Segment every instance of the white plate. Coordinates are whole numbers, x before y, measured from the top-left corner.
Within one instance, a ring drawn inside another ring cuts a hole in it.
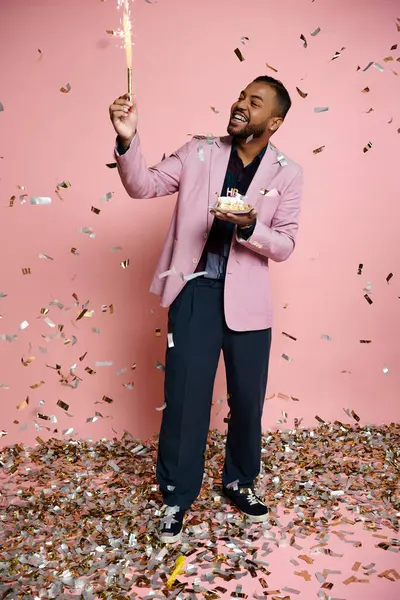
[[[250,209],[244,210],[231,210],[218,208],[218,207],[219,206],[215,205],[210,207],[210,210],[214,210],[219,212],[222,214],[243,215],[249,214],[253,209],[253,207],[248,208]]]

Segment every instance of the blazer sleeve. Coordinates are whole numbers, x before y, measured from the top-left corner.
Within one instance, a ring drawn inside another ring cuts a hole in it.
[[[191,149],[191,141],[188,142],[170,156],[154,166],[149,168],[141,151],[139,135],[136,134],[128,150],[123,154],[119,154],[117,147],[114,152],[121,181],[130,197],[138,199],[152,198],[162,196],[171,195],[178,191],[182,171],[184,163]]]
[[[299,224],[300,207],[303,182],[303,172],[301,168],[295,176],[283,194],[273,218],[270,227],[262,223],[258,218],[252,235],[247,240],[242,238],[237,233],[236,238],[239,243],[247,248],[268,258],[277,262],[281,262],[289,258],[295,247],[295,240]]]

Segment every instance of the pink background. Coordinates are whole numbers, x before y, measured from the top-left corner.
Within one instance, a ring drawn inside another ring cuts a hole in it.
[[[353,408],[363,422],[380,423],[399,419],[399,256],[400,182],[398,171],[400,117],[398,103],[400,88],[400,50],[389,51],[400,39],[396,26],[396,1],[290,0],[281,3],[202,0],[161,0],[152,4],[139,0],[133,5],[134,35],[134,82],[140,113],[140,129],[145,155],[151,165],[184,143],[189,133],[224,134],[230,105],[250,79],[270,71],[264,63],[274,66],[293,96],[293,109],[274,143],[303,166],[307,175],[301,229],[295,254],[287,263],[272,266],[276,317],[268,396],[280,393],[295,396],[300,402],[273,398],[266,402],[264,426],[273,428],[286,410],[288,428],[295,418],[304,417],[303,425],[316,425],[315,414],[327,420],[348,420],[342,408]],[[104,166],[112,160],[114,136],[108,117],[108,104],[126,89],[125,57],[116,39],[104,31],[120,27],[115,1],[41,0],[2,0],[0,7],[0,103],[0,177],[2,237],[0,280],[0,334],[18,334],[18,340],[0,344],[0,388],[2,443],[34,442],[39,424],[42,439],[73,427],[76,437],[109,437],[127,430],[143,439],[157,431],[161,414],[154,410],[163,403],[163,376],[154,363],[164,361],[166,314],[148,288],[174,205],[174,197],[139,202],[126,197],[116,171]],[[222,427],[226,412],[224,377],[221,368],[216,385],[213,425]],[[76,373],[82,380],[77,389],[62,386],[54,369],[58,363],[65,374],[76,363]],[[77,338],[77,343],[65,345],[62,336],[47,342],[43,337],[58,332],[43,321],[42,308],[49,308],[48,318],[64,327],[65,339]],[[28,196],[51,196],[51,206],[31,206]],[[384,66],[384,70],[356,71],[372,60]],[[62,201],[54,192],[57,183],[70,180],[71,188],[61,191]],[[86,301],[94,316],[75,320]],[[20,204],[18,186],[25,186],[29,201]],[[372,306],[364,298],[366,282],[371,282]],[[81,227],[93,227],[95,240],[79,232]],[[36,418],[38,412],[58,419],[56,424]],[[246,60],[240,64],[233,50],[239,46]],[[19,412],[16,407],[29,395],[29,405]],[[69,405],[68,415],[56,404],[59,399]],[[114,304],[114,314],[100,310],[103,305]],[[317,106],[329,106],[329,112],[314,114]],[[97,410],[102,416],[95,422],[86,422]],[[111,201],[101,204],[100,198],[113,191]],[[37,359],[26,367],[20,361],[31,356]],[[309,94],[305,100],[296,93],[296,86]],[[112,366],[96,367],[97,361],[112,361]],[[66,95],[59,90],[69,82],[72,90]],[[339,59],[330,62],[335,52],[345,47]],[[18,325],[26,319],[30,326],[19,332]],[[313,155],[313,148],[327,146],[321,154]],[[11,195],[18,196],[12,209],[8,207]],[[129,257],[129,268],[123,269],[119,263]],[[365,264],[361,277],[357,275],[358,263]],[[308,48],[304,50],[300,35],[307,37]],[[283,330],[298,339],[294,341],[280,334]],[[35,390],[29,387],[42,380],[46,383]],[[114,399],[112,404],[101,402],[104,395]],[[251,38],[244,46],[239,42],[242,35]],[[370,141],[373,147],[364,155],[363,147]],[[100,216],[91,212],[92,205],[102,210]],[[283,352],[293,359],[290,364],[281,357]],[[314,37],[309,34],[319,26],[322,31]],[[88,366],[97,372],[94,376],[83,370]],[[57,299],[64,309],[48,304]],[[76,308],[72,294],[77,294],[80,305]],[[385,279],[391,271],[394,275],[389,285]],[[133,391],[122,385],[134,381]],[[29,266],[32,275],[21,274]],[[54,260],[38,257],[43,252]],[[383,62],[391,54],[394,62]]]

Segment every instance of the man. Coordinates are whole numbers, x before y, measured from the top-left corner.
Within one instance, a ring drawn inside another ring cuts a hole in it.
[[[196,137],[154,167],[148,168],[141,152],[137,130],[138,114],[127,95],[119,97],[110,107],[110,117],[118,136],[115,154],[122,182],[130,197],[141,199],[178,193],[177,203],[166,240],[151,288],[152,292],[161,295],[161,306],[169,307],[165,383],[165,408],[160,432],[157,477],[164,500],[164,517],[161,522],[160,539],[167,544],[180,539],[185,514],[201,489],[214,381],[221,350],[225,361],[230,415],[226,446],[226,458],[222,479],[224,494],[233,505],[250,520],[258,522],[266,520],[269,510],[254,493],[254,482],[259,473],[261,459],[262,413],[266,389],[271,338],[272,311],[268,261],[285,261],[293,251],[298,225],[302,179],[302,168],[282,155],[268,140],[280,127],[291,105],[289,94],[281,82],[267,76],[260,76],[247,86],[232,106],[227,137],[210,140]],[[214,206],[218,195],[226,195],[234,190],[245,196],[253,209],[248,215],[224,214],[209,207]]]

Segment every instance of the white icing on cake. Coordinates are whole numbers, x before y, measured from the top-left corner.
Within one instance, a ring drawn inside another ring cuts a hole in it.
[[[234,196],[219,196],[218,199],[217,208],[222,210],[243,211],[249,210],[249,206],[245,202],[245,197],[238,194]]]

